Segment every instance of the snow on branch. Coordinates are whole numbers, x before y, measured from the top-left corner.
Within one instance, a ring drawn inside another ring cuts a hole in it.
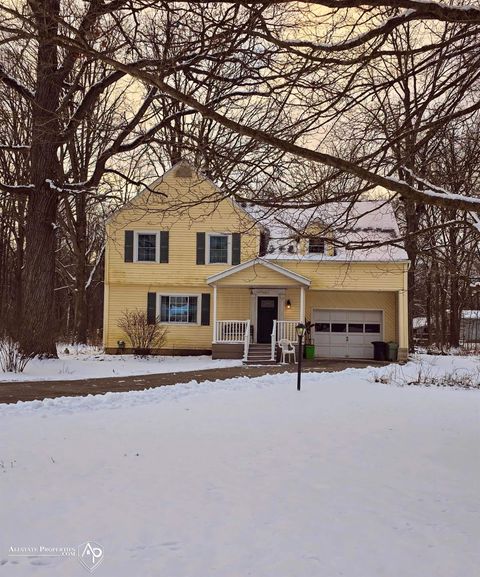
[[[247,136],[290,154],[346,172],[363,180],[385,188],[402,196],[417,202],[469,211],[480,212],[480,198],[473,198],[451,193],[440,193],[433,190],[422,190],[411,185],[405,181],[376,173],[350,160],[294,144],[290,140],[279,138],[268,132],[242,124],[206,106],[192,96],[184,93],[169,84],[158,77],[116,61],[115,65],[125,69],[132,75],[143,79],[152,85],[155,85],[170,96],[196,110],[205,117],[215,121],[238,134]]]
[[[30,151],[30,145],[16,145],[0,144],[0,150],[3,150],[13,152],[26,152]]]
[[[0,80],[6,85],[14,90],[23,97],[31,102],[35,98],[35,94],[27,87],[18,80],[6,72],[6,71],[0,64]]]
[[[473,5],[461,5],[455,4],[449,5],[442,2],[438,2],[429,0],[302,0],[302,3],[316,5],[335,10],[355,8],[361,8],[368,11],[372,8],[383,8],[387,9],[398,8],[412,10],[417,20],[428,19],[433,19],[446,22],[457,23],[480,23],[480,8]],[[257,5],[265,5],[265,0],[219,0],[220,3],[229,4],[238,4],[250,6]],[[293,3],[293,0],[271,0],[270,4],[284,4]],[[203,4],[211,1],[209,0],[191,0],[195,3]]]
[[[11,185],[1,182],[0,183],[0,191],[11,194],[29,195],[34,189],[34,184],[22,185]]]
[[[416,13],[412,10],[408,10],[399,15],[389,18],[379,26],[358,35],[354,38],[334,43],[322,43],[305,40],[287,39],[283,40],[275,37],[265,28],[264,34],[258,34],[258,36],[280,47],[287,48],[309,49],[314,51],[331,52],[337,52],[350,50],[361,46],[365,44],[369,41],[392,32],[397,27],[417,18]]]
[[[106,242],[104,242],[99,252],[95,262],[94,266],[93,266],[88,279],[85,285],[85,289],[89,288],[91,284],[96,271],[99,264],[103,256],[105,250]]]

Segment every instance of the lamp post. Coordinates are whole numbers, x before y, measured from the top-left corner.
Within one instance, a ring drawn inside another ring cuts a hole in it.
[[[299,347],[298,354],[298,361],[297,384],[297,391],[301,391],[301,371],[302,367],[303,347],[303,339],[305,332],[306,328],[303,323],[299,323],[295,327],[298,338]]]

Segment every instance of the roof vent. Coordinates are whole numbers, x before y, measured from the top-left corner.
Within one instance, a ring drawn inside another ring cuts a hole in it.
[[[192,176],[192,171],[191,167],[187,164],[185,163],[181,163],[176,170],[175,175],[178,178],[191,178]]]

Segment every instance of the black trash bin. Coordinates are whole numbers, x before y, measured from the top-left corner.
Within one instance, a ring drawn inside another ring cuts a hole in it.
[[[387,359],[388,361],[392,361],[394,362],[398,360],[398,350],[399,346],[397,343],[393,342],[388,342],[387,344],[386,342],[387,352]]]
[[[375,341],[371,343],[374,347],[374,360],[383,361],[387,360],[387,343],[382,341]]]

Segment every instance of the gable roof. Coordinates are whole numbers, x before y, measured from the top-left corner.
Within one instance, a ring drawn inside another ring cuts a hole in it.
[[[242,213],[256,226],[261,228],[262,226],[244,206],[237,202],[233,198],[226,196],[219,186],[210,178],[197,168],[191,163],[185,160],[180,160],[148,186],[144,188],[130,199],[122,206],[107,217],[106,222],[112,220],[120,213],[126,210],[130,210],[135,208],[135,201],[139,199],[147,193],[152,194],[152,190],[156,189],[169,177],[176,174],[181,178],[190,178],[195,174],[201,182],[206,182],[217,192],[222,195],[224,200],[231,203],[234,207]],[[191,174],[187,174],[189,170]]]
[[[287,269],[279,265],[259,257],[257,257],[223,271],[210,276],[207,279],[207,284],[213,284],[218,281],[257,265],[260,265],[295,281],[305,286],[310,286],[311,282],[308,278]]]

